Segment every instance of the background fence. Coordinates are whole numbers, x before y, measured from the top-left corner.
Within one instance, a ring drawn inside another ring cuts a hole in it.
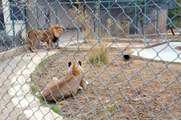
[[[0,116],[2,120],[24,120],[28,119],[32,120],[53,119],[107,119],[120,120],[124,119],[128,120],[137,119],[161,119],[168,120],[172,119],[177,120],[181,119],[181,59],[181,0],[83,0],[0,0],[0,58],[1,62],[0,66]],[[79,90],[77,94],[65,99],[57,100],[52,103],[47,102],[41,92],[48,83],[55,80],[55,78],[62,79],[68,74],[67,67],[68,62],[73,60],[82,61],[83,73],[84,79],[89,83],[86,89]],[[63,28],[64,32],[59,39],[59,49],[46,50],[45,48],[39,49],[35,53],[31,53],[27,47],[27,34],[29,30],[36,29],[45,30],[56,24],[60,24]]]

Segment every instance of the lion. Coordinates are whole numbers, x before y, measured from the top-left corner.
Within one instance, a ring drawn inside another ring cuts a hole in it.
[[[52,46],[54,44],[51,44],[57,42],[56,48],[57,46],[58,48],[58,39],[61,35],[63,33],[63,29],[61,25],[57,24],[53,26],[51,26],[46,30],[32,30],[28,32],[28,42],[29,46],[28,46],[31,52],[35,52],[38,47],[39,49],[40,44],[40,40],[42,42],[46,42],[47,44],[47,49],[49,50]]]
[[[86,87],[88,84],[88,82],[83,79],[83,71],[81,65],[81,61],[75,62],[77,61],[73,61],[68,63],[69,70],[69,74],[63,79],[54,78],[42,91],[41,93],[45,99],[49,102],[55,102],[59,100],[63,100],[69,97],[74,96],[76,95],[79,89],[86,89]]]

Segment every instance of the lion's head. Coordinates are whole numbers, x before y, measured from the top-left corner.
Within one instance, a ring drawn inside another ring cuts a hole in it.
[[[68,63],[68,68],[69,66],[68,72],[74,74],[72,75],[77,75],[80,74],[78,75],[82,74],[83,70],[81,66],[82,62],[80,61],[72,61]]]
[[[53,26],[53,32],[56,38],[57,36],[57,38],[60,37],[63,32],[63,29],[61,25],[57,24]]]

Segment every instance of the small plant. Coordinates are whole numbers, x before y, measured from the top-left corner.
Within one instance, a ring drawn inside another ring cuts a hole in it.
[[[57,106],[59,105],[53,104],[47,104],[47,103],[42,95],[37,95],[37,97],[42,105],[44,105],[48,107],[54,112],[60,115],[63,115],[63,113],[59,107]]]
[[[31,78],[31,80],[36,81],[39,79],[39,76],[37,76],[37,71],[33,71],[35,72],[32,72],[30,76]]]
[[[38,87],[36,85],[32,85],[31,88],[31,90],[32,94],[36,94],[38,91]]]
[[[57,105],[53,104],[47,104],[47,108],[48,106],[51,110],[60,115],[63,115],[63,113],[59,107]]]
[[[41,95],[37,95],[37,99],[38,98],[40,103],[45,104],[46,103],[44,97]]]
[[[98,47],[100,48],[96,48],[93,50],[94,51],[90,53],[88,57],[88,63],[92,65],[99,64],[100,63],[105,65],[108,64],[109,60],[109,55],[108,54],[103,47]]]
[[[47,104],[47,103],[42,95],[37,95],[37,97],[42,105],[44,105],[48,107],[54,112],[60,115],[63,115],[63,113],[59,107],[57,106],[59,105],[53,104]]]
[[[107,108],[109,112],[113,112],[116,111],[116,105],[115,104],[111,104],[107,106]]]
[[[42,95],[38,94],[40,95],[37,95],[38,89],[36,85],[33,85],[31,88],[32,93],[36,95],[35,96],[39,99],[39,102],[43,105],[44,105],[48,107],[54,112],[60,115],[63,115],[63,113],[59,107],[57,105],[53,104],[47,104],[47,103]]]
[[[101,48],[99,50],[99,56],[100,60],[104,65],[108,64],[109,60],[109,56],[107,52],[106,53],[105,49]]]
[[[88,57],[88,60],[89,64],[93,65],[98,64],[98,59],[99,59],[97,55],[93,52],[91,52]]]

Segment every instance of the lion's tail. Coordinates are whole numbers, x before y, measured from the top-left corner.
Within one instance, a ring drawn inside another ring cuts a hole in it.
[[[30,46],[30,51],[34,53],[36,50],[31,47]]]
[[[36,51],[32,46],[30,43],[27,43],[25,44],[27,49],[28,49],[33,53]]]

